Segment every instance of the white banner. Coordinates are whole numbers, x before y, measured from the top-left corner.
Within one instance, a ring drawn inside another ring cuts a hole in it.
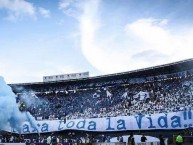
[[[66,129],[93,131],[114,131],[135,130],[142,130],[163,129],[182,129],[186,128],[191,127],[193,126],[193,110],[191,111],[187,111],[175,112],[164,114],[164,113],[148,115],[126,116],[112,117],[102,118],[98,118],[82,119],[68,120],[65,124],[64,120],[51,120],[37,121],[37,129],[33,127],[27,122],[23,123],[22,128],[22,133],[26,134],[40,132],[38,133],[52,132],[66,130]],[[16,130],[12,129],[8,130],[16,133]]]

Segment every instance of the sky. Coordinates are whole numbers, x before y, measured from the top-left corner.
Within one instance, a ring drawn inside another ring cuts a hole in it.
[[[0,76],[3,76],[7,83],[16,83],[39,82],[43,82],[43,76],[56,75],[89,71],[91,76],[104,75],[134,70],[149,67],[165,64],[182,60],[193,58],[193,0],[0,0]]]

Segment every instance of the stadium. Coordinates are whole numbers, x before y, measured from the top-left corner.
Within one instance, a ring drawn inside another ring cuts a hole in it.
[[[1,131],[1,139],[3,143],[13,142],[17,144],[23,143],[30,144],[45,144],[49,142],[49,137],[57,140],[54,144],[114,144],[123,144],[127,142],[129,134],[134,134],[136,143],[138,145],[143,143],[137,141],[143,133],[147,138],[146,145],[152,144],[159,145],[159,140],[153,141],[150,137],[158,138],[162,134],[167,144],[175,144],[175,138],[178,133],[182,134],[184,138],[184,144],[188,145],[193,144],[193,110],[193,59],[189,59],[182,61],[133,71],[94,77],[89,77],[88,72],[84,73],[77,73],[77,77],[81,75],[85,77],[83,77],[60,80],[48,80],[41,82],[13,84],[9,84],[16,96],[16,101],[19,106],[21,112],[30,112],[35,119],[37,126],[32,126],[27,122],[23,123],[20,132],[13,128]],[[58,78],[56,75],[52,77]]]
[[[193,26],[193,0],[0,0],[0,145],[128,145],[193,145]]]

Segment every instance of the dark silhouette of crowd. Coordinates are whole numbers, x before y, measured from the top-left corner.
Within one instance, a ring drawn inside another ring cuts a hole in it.
[[[28,144],[33,143],[49,144],[55,145],[58,143],[68,144],[77,143],[88,143],[105,142],[110,142],[110,141],[113,137],[108,135],[108,136],[103,134],[95,135],[89,134],[83,133],[85,134],[76,134],[73,132],[68,132],[67,134],[63,133],[63,134],[54,133],[50,132],[52,133],[40,134],[42,135],[34,134],[26,135],[7,133],[0,134],[0,143],[24,143]],[[123,142],[123,137],[121,136],[119,136],[120,140],[117,140],[117,142]],[[120,139],[122,138],[122,140]]]
[[[193,109],[193,70],[190,70],[169,74],[154,76],[132,78],[122,79],[116,79],[112,81],[106,81],[99,83],[90,83],[75,85],[67,85],[60,87],[50,87],[49,89],[45,89],[39,88],[18,93],[17,94],[18,97],[17,100],[18,103],[25,102],[27,107],[27,109],[35,118],[39,120],[44,119],[67,119],[94,118],[106,117],[123,116],[146,114],[164,113],[181,111],[186,110]],[[25,101],[24,96],[29,96],[29,94],[35,98],[31,103]]]

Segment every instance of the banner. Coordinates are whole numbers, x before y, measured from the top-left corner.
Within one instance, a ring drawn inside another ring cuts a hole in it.
[[[24,122],[22,126],[22,133],[25,134],[31,133],[35,133],[40,132],[38,133],[52,132],[72,129],[73,130],[97,131],[107,132],[108,131],[117,131],[136,130],[140,130],[165,129],[163,130],[170,129],[168,130],[175,129],[181,129],[188,128],[193,126],[193,110],[191,111],[184,111],[168,113],[164,113],[148,115],[125,116],[111,117],[101,118],[79,119],[69,120],[65,122],[64,120],[49,120],[37,121],[37,128],[32,127],[28,122]],[[14,132],[18,132],[14,129],[10,129],[9,131]]]

